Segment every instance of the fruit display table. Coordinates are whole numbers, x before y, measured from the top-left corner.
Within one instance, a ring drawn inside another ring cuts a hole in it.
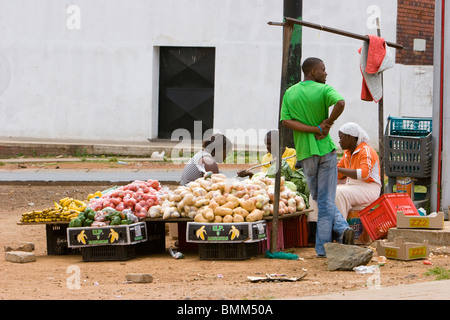
[[[193,222],[193,219],[187,218],[176,218],[172,219],[154,218],[146,218],[139,220],[146,223],[147,241],[133,245],[136,247],[136,254],[141,255],[146,255],[158,253],[164,253],[166,249],[166,232],[165,223],[176,223],[178,226],[178,243],[180,251],[187,251],[198,250],[198,244],[194,243],[188,243],[186,240],[186,228],[188,222]],[[278,246],[280,250],[290,247],[299,247],[306,246],[307,242],[307,236],[306,221],[307,213],[311,210],[306,210],[280,216],[279,215]],[[80,248],[69,248],[68,241],[67,230],[69,226],[69,222],[65,221],[53,221],[49,222],[32,222],[28,223],[20,222],[17,224],[22,226],[39,225],[45,225],[46,233],[47,255],[56,255],[81,254]],[[267,231],[267,239],[261,242],[260,247],[260,252],[263,252],[270,247],[270,234],[272,227],[273,216],[269,216],[262,219],[266,221]]]

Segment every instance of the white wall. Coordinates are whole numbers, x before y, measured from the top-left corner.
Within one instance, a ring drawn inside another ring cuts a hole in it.
[[[282,21],[282,1],[276,0],[129,0],[77,0],[76,5],[80,10],[79,14],[67,10],[75,2],[68,0],[0,0],[0,127],[0,136],[27,138],[135,141],[146,141],[157,136],[159,46],[210,46],[216,48],[215,105],[214,128],[225,133],[242,132],[254,128],[260,143],[266,130],[277,127],[281,70],[282,27],[268,26],[267,21]],[[329,75],[328,83],[336,87],[346,98],[347,108],[332,133],[337,142],[337,127],[347,121],[358,122],[366,128],[373,141],[378,137],[378,108],[376,104],[360,101],[362,76],[359,70],[359,53],[360,41],[303,27],[303,58],[317,55],[325,61]],[[394,43],[396,39],[396,1],[386,0],[368,1],[303,0],[304,20],[362,34],[377,33],[369,27],[378,8],[381,15],[382,36]],[[425,74],[415,72],[417,67],[398,66],[385,72],[385,114],[401,115],[408,110],[408,115],[431,114],[430,94],[432,70],[424,68]],[[78,22],[80,28],[70,29]]]
[[[159,46],[216,46],[215,127],[220,131],[251,126],[269,128],[278,108],[281,58],[280,39],[281,29],[266,25],[270,18],[281,19],[282,8],[276,0],[228,1],[194,0],[189,1],[171,0],[143,0],[125,1],[117,0],[75,1],[79,9],[80,29],[68,29],[66,22],[72,22],[73,13],[65,11],[72,2],[60,0],[18,1],[0,0],[0,75],[0,113],[0,136],[66,139],[144,141],[157,135],[158,70]],[[261,112],[267,116],[254,117]]]

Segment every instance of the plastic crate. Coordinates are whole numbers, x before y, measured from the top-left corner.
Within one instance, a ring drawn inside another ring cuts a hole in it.
[[[424,119],[410,119],[394,118],[388,117],[389,122],[386,128],[384,139],[385,153],[384,151],[385,173],[388,177],[400,177],[423,178],[431,176],[432,139],[432,133],[427,131],[432,129],[429,123],[429,128],[425,130],[414,130],[398,129],[392,128],[392,124],[398,120],[409,121],[405,126],[415,127],[408,123],[414,120],[417,127],[424,126],[420,123],[427,121]],[[401,133],[405,134],[403,136],[399,135]]]
[[[266,229],[267,239],[263,240],[259,242],[259,253],[261,254],[265,254],[267,250],[269,250],[271,246],[271,237],[272,225],[272,221],[267,221],[266,224]],[[280,251],[284,250],[284,231],[283,233],[284,225],[283,220],[279,220],[278,222],[277,241],[277,250]]]
[[[390,135],[407,136],[424,137],[428,136],[428,134],[432,133],[432,118],[397,117],[390,117],[389,115],[388,120],[390,124]]]
[[[153,254],[164,253],[166,249],[165,228],[165,223],[161,222],[145,221],[146,227],[147,237],[147,241],[138,243],[134,245],[135,247],[136,255],[148,255]]]
[[[406,194],[399,194],[395,193],[393,194],[384,194],[368,206],[363,210],[359,212],[360,219],[365,229],[373,241],[386,237],[390,228],[396,227],[396,215],[398,210],[409,216],[418,216],[419,214],[411,198]]]
[[[89,246],[106,245],[116,245],[135,244],[140,242],[147,241],[146,223],[141,222],[124,225],[109,225],[101,227],[81,227],[67,228],[67,242],[69,247],[73,248]],[[117,234],[115,238],[111,237],[113,233]],[[79,239],[80,235],[82,235],[83,239]]]
[[[67,230],[68,224],[46,224],[46,230],[47,252],[48,255],[59,255],[80,254],[81,252],[78,248],[69,248],[67,238]]]
[[[290,219],[283,220],[283,224],[284,246],[285,248],[300,247],[306,247],[308,243],[307,219],[307,215],[302,215],[297,217]]]
[[[243,242],[241,243],[199,243],[199,256],[200,260],[244,260],[249,259],[255,257],[259,254],[259,242]]]
[[[199,247],[198,248],[198,243],[192,242],[187,242],[186,240],[187,222],[180,222],[177,229],[178,235],[178,245],[179,251],[183,252],[192,251],[198,251]]]
[[[84,262],[112,261],[124,261],[129,260],[135,257],[136,255],[135,245],[107,245],[103,246],[99,246],[85,247],[81,248],[82,257]]]

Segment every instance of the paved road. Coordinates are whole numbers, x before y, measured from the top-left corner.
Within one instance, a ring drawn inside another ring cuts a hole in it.
[[[436,281],[412,284],[387,287],[350,291],[346,291],[342,293],[331,294],[316,296],[311,296],[299,298],[294,298],[291,300],[422,300],[420,301],[429,300],[450,300],[450,280],[442,280],[440,281]]]
[[[161,183],[178,182],[181,176],[181,170],[170,170],[140,169],[131,170],[127,169],[119,170],[121,169],[108,170],[104,169],[98,170],[78,169],[74,170],[44,169],[25,169],[10,171],[0,169],[0,181],[7,182],[46,182],[50,181],[73,182],[111,182],[116,183],[127,182],[137,180],[143,180],[154,179],[160,181]],[[231,171],[222,171],[227,177],[231,178],[236,175],[236,170]]]

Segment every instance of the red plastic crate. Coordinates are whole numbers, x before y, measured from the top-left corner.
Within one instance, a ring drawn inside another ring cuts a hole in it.
[[[300,247],[306,247],[308,243],[307,226],[307,215],[303,215],[290,219],[283,220],[284,245],[285,248]]]
[[[266,229],[267,239],[263,240],[259,242],[259,253],[264,254],[265,254],[266,251],[270,249],[271,245],[270,244],[271,239],[272,221],[267,221],[266,224]],[[277,243],[277,251],[281,251],[284,250],[284,231],[283,233],[284,225],[283,220],[279,220],[278,222]]]
[[[396,215],[397,211],[402,211],[405,215],[412,216],[418,216],[419,214],[413,202],[408,194],[400,193],[394,193],[383,195],[359,213],[360,218],[363,225],[372,240],[373,241],[386,237],[389,229],[395,227],[396,227]]]

